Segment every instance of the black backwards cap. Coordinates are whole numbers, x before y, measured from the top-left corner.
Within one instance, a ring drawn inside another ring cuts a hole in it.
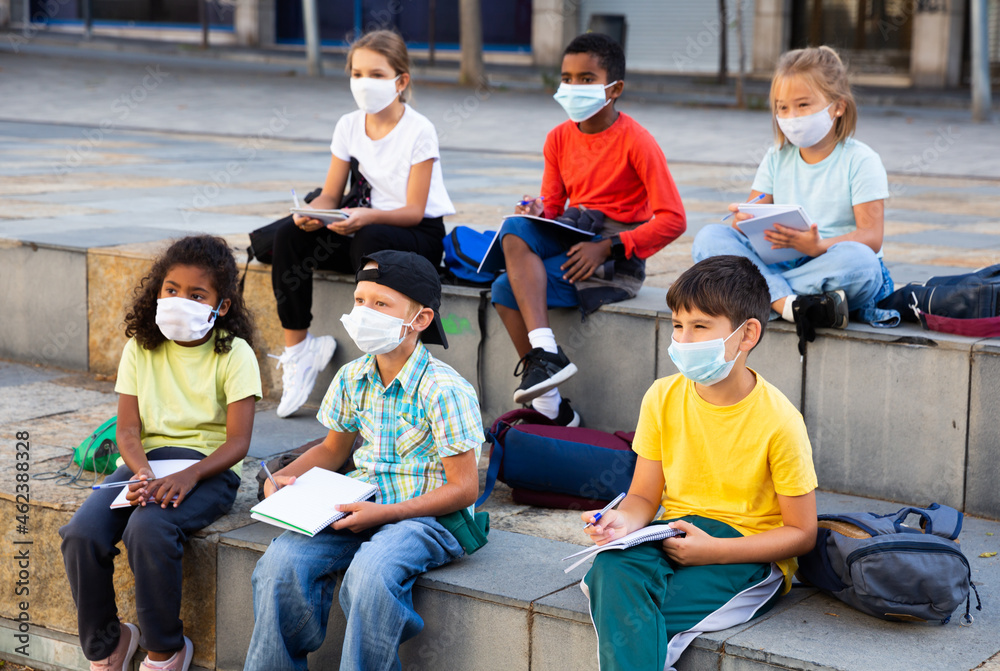
[[[433,310],[434,318],[429,327],[420,333],[421,340],[426,344],[441,345],[447,349],[448,345],[439,312],[441,301],[441,287],[439,275],[433,265],[425,258],[415,253],[392,250],[383,250],[362,257],[360,267],[356,274],[356,282],[371,281],[395,290],[420,304]],[[369,260],[378,263],[378,268],[364,269]]]

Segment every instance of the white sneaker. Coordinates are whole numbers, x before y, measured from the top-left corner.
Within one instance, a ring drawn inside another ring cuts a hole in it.
[[[310,337],[303,350],[294,356],[286,350],[281,356],[267,355],[278,360],[277,368],[282,369],[282,396],[277,411],[277,416],[283,418],[292,415],[305,403],[313,389],[318,373],[328,365],[336,349],[336,340],[331,336]]]

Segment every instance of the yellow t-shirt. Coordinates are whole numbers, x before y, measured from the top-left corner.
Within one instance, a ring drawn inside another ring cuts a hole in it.
[[[145,451],[166,446],[186,447],[208,455],[215,451],[226,439],[227,404],[252,396],[259,401],[262,392],[260,374],[256,358],[250,346],[241,338],[234,338],[230,352],[223,354],[214,353],[214,337],[197,347],[183,347],[170,340],[151,350],[144,349],[133,337],[125,346],[119,366],[115,392],[137,396],[142,425],[141,440]],[[241,475],[241,460],[231,468],[237,475]]]
[[[661,502],[665,510],[661,520],[695,514],[728,524],[745,536],[782,526],[782,519],[776,495],[797,496],[806,494],[817,487],[810,444],[802,416],[781,392],[757,375],[757,384],[747,397],[732,406],[714,406],[697,395],[694,383],[680,374],[657,380],[646,393],[642,402],[633,448],[643,458],[661,462],[665,481]],[[786,592],[797,565],[795,557],[777,562],[784,575]]]

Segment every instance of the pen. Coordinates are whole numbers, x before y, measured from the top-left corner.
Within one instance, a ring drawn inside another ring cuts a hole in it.
[[[533,199],[529,200],[522,200],[518,202],[519,207],[520,206],[525,206],[530,204],[535,200]],[[538,199],[543,200],[544,200],[544,196],[539,196]]]
[[[134,484],[139,484],[152,482],[155,478],[144,480],[138,480],[122,481],[110,483],[103,483],[91,486],[93,490],[97,490],[115,487],[126,486]]]
[[[300,209],[300,203],[298,199],[294,188],[292,188],[291,191],[293,198],[294,205],[296,209]]]
[[[584,529],[590,527],[599,522],[603,515],[615,507],[626,497],[626,493],[622,492],[609,503],[599,512],[594,517],[594,522],[585,525]]]
[[[277,492],[280,487],[269,470],[265,461],[261,461],[260,463],[268,479],[271,483]]]
[[[764,193],[758,194],[758,196],[744,204],[752,204],[757,202],[763,199],[767,195]],[[731,217],[735,214],[735,212],[731,212],[720,220],[725,221]]]

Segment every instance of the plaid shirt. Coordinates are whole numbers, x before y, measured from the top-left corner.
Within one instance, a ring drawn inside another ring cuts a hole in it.
[[[433,358],[423,344],[418,341],[416,348],[388,388],[383,386],[373,355],[366,355],[341,367],[327,391],[317,417],[324,426],[338,432],[360,432],[364,444],[354,453],[356,469],[347,475],[375,484],[378,488],[377,502],[387,504],[401,502],[432,491],[447,482],[441,458],[474,450],[478,462],[484,438],[480,409],[474,388],[451,367]]]

